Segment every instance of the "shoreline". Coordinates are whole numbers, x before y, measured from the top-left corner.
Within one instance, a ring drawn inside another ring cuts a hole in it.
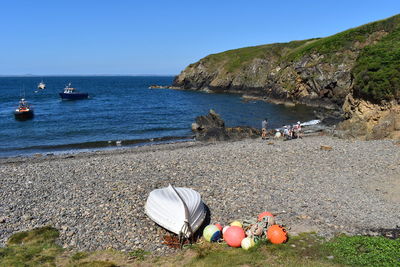
[[[60,230],[60,242],[65,247],[81,250],[93,250],[111,248],[127,251],[139,248],[159,254],[167,254],[174,251],[162,244],[162,236],[167,232],[150,220],[144,213],[144,204],[151,190],[172,184],[192,188],[200,193],[203,200],[210,210],[211,221],[226,224],[235,219],[251,218],[266,210],[278,215],[276,219],[288,227],[290,234],[315,230],[321,236],[329,237],[338,233],[359,234],[377,234],[371,229],[386,228],[395,228],[400,220],[400,209],[398,205],[400,168],[400,147],[393,141],[388,140],[370,141],[344,140],[328,136],[313,136],[288,141],[252,139],[232,142],[201,143],[195,141],[128,148],[119,150],[101,151],[33,158],[22,158],[0,162],[1,200],[0,246],[4,246],[7,237],[16,232],[50,224]],[[322,145],[331,146],[333,150],[327,151],[320,149]]]
[[[37,157],[70,154],[88,153],[92,152],[112,150],[127,149],[134,147],[146,146],[159,144],[163,144],[185,142],[193,140],[193,136],[167,136],[163,137],[144,139],[120,140],[87,142],[83,143],[79,143],[56,145],[50,145],[36,146],[17,149],[2,152],[6,155],[0,155],[0,161],[14,158]],[[21,154],[17,154],[16,151],[25,151]]]
[[[11,149],[0,151],[0,163],[9,159],[14,159],[29,157],[27,158],[61,155],[72,154],[87,153],[99,151],[117,150],[126,149],[143,146],[150,146],[160,144],[164,144],[186,142],[194,141],[196,136],[192,134],[185,136],[169,136],[141,139],[114,140],[104,141],[98,141],[79,143],[52,145],[45,145]],[[305,126],[304,133],[314,133],[328,130],[335,125],[328,121],[315,124],[316,125]],[[271,128],[272,130],[276,128]]]

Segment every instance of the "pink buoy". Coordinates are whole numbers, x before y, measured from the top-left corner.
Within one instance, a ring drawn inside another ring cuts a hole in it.
[[[228,225],[223,227],[222,234],[225,234],[226,230],[231,226]]]
[[[244,230],[240,227],[236,226],[230,226],[225,232],[223,236],[224,239],[227,244],[232,247],[240,247],[241,245],[241,241],[245,238],[245,234]]]

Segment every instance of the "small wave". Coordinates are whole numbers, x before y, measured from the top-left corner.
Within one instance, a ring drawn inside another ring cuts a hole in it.
[[[301,122],[301,126],[308,126],[315,125],[321,122],[321,120],[316,119],[314,120],[309,121],[302,123]]]

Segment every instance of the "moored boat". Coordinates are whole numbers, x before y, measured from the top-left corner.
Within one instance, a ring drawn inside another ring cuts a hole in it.
[[[23,97],[19,102],[19,106],[18,107],[14,112],[15,119],[20,120],[26,120],[31,119],[34,117],[34,113],[33,109]]]
[[[150,193],[145,205],[145,212],[151,219],[161,226],[174,233],[179,235],[181,237],[188,238],[192,236],[199,228],[203,222],[206,216],[206,211],[204,203],[202,202],[200,194],[191,188],[174,187],[170,184],[168,187],[154,190]]]
[[[45,89],[46,88],[46,84],[42,81],[38,84],[37,88],[40,89]]]
[[[87,93],[78,92],[76,89],[76,88],[71,87],[71,83],[69,83],[64,89],[64,91],[59,93],[59,94],[62,99],[69,100],[87,99],[89,97]]]

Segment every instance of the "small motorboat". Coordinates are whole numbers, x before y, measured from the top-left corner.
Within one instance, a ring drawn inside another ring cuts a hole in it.
[[[46,88],[46,84],[42,81],[38,84],[37,88],[40,89],[45,89]]]
[[[181,238],[190,238],[199,228],[205,219],[206,215],[206,211],[204,203],[202,202],[200,194],[194,190],[189,188],[177,187],[176,188],[170,185],[168,187],[154,190],[150,193],[145,205],[145,211],[148,216],[159,225],[176,234]]]
[[[88,93],[82,93],[77,91],[76,88],[71,87],[71,83],[69,83],[64,89],[64,91],[60,93],[59,94],[62,99],[69,100],[87,99],[88,97]]]
[[[14,112],[15,119],[20,120],[26,120],[31,119],[34,117],[34,113],[33,109],[23,97],[19,102],[19,106],[18,107]]]

